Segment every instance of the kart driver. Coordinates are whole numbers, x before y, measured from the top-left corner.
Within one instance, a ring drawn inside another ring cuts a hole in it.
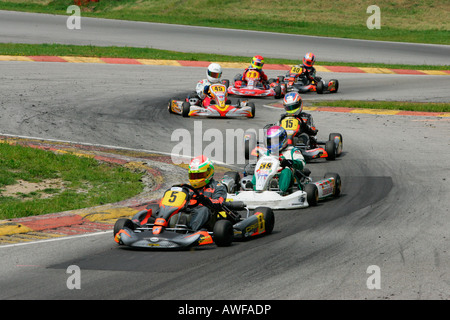
[[[315,56],[313,53],[309,52],[303,57],[302,61],[302,65],[299,64],[293,67],[295,67],[302,68],[302,72],[299,77],[304,76],[309,80],[308,81],[310,82],[314,80],[319,80],[316,76],[316,70],[313,66],[315,62]]]
[[[257,55],[252,58],[251,65],[246,69],[245,70],[241,78],[235,79],[236,80],[236,84],[234,84],[238,87],[240,87],[241,83],[240,85],[239,81],[243,82],[245,78],[248,71],[257,71],[259,75],[259,81],[265,86],[268,80],[267,76],[262,69],[262,68],[264,64],[264,59],[261,55]]]
[[[279,174],[279,188],[282,195],[287,194],[289,189],[294,183],[295,179],[293,178],[297,176],[297,171],[301,171],[305,169],[306,162],[300,150],[292,145],[288,145],[288,139],[286,130],[282,127],[278,126],[272,126],[267,129],[265,140],[266,147],[269,153],[275,155],[279,154],[280,158],[280,166],[283,168]],[[255,185],[256,179],[254,175],[252,183]],[[302,188],[300,182],[298,185],[300,189]]]
[[[188,171],[189,177],[189,182],[196,190],[200,195],[192,199],[190,204],[193,205],[197,200],[200,204],[190,210],[191,215],[190,228],[195,231],[200,230],[210,219],[212,215],[212,211],[217,212],[222,210],[221,205],[225,200],[227,196],[227,190],[225,186],[213,179],[214,171],[214,165],[210,159],[202,155],[194,158],[190,163]]]
[[[313,148],[317,141],[315,137],[319,131],[313,125],[313,120],[312,115],[303,111],[302,99],[300,95],[295,92],[291,92],[286,94],[283,100],[283,105],[286,113],[280,116],[279,124],[285,117],[292,116],[299,120],[300,124],[300,133],[306,133],[310,138],[310,143]],[[307,121],[304,120],[306,117]]]
[[[199,99],[202,101],[202,106],[208,106],[211,100],[209,96],[209,88],[211,84],[219,83],[222,75],[222,68],[219,64],[215,63],[211,63],[208,67],[206,73],[207,78],[199,81],[196,86],[195,90]]]

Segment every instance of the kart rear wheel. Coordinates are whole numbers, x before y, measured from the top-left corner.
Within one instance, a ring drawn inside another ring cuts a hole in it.
[[[247,106],[251,108],[251,110],[252,116],[249,118],[254,118],[255,116],[255,109],[256,111],[255,104],[253,102],[249,102]]]
[[[328,82],[331,83],[329,82],[333,82],[335,83],[334,88],[335,86],[335,90],[332,91],[330,90],[331,93],[336,93],[338,91],[339,85],[339,81],[336,79],[332,79]]]
[[[334,197],[338,197],[340,195],[341,191],[341,179],[339,174],[335,173],[326,173],[324,176],[325,179],[330,178],[334,178],[335,182],[335,186],[333,191],[333,195]]]
[[[328,155],[326,158],[328,160],[335,160],[336,158],[336,145],[334,141],[335,140],[328,140],[330,141],[326,141],[325,146],[325,151],[326,151]]]
[[[182,116],[185,117],[189,117],[190,107],[190,103],[186,101],[184,101],[182,105]]]
[[[124,228],[128,228],[132,230],[136,229],[135,228],[135,224],[129,219],[123,218],[117,220],[114,226],[113,232],[114,238],[118,232]]]
[[[274,98],[275,96],[275,99],[280,99],[282,95],[282,91],[280,86],[275,86],[277,87],[274,87],[275,94]]]
[[[308,183],[305,188],[305,192],[307,193],[307,201],[310,207],[311,206],[317,206],[319,198],[318,189],[316,185],[312,183]]]
[[[232,223],[228,220],[218,220],[215,224],[213,230],[213,239],[217,246],[222,247],[229,246],[232,244],[234,236],[234,232]]]
[[[336,145],[336,157],[340,156],[342,152],[343,146],[343,138],[341,134],[339,133],[330,133],[329,136],[329,140],[335,140],[335,137],[339,137],[339,143],[340,144]]]
[[[316,85],[316,92],[319,94],[323,94],[324,90],[324,85],[322,81],[318,81]]]
[[[258,207],[253,211],[256,213],[263,213],[264,217],[265,227],[265,233],[267,234],[271,234],[273,230],[275,222],[275,219],[274,214],[272,209],[268,207]]]

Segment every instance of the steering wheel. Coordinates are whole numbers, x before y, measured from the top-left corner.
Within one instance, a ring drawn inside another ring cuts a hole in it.
[[[174,186],[188,189],[193,192],[194,195],[190,198],[197,201],[196,202],[196,203],[192,205],[188,205],[188,207],[192,208],[198,206],[198,204],[201,202],[197,200],[201,195],[197,189],[196,189],[192,186],[188,184],[180,184],[178,185],[174,185]]]

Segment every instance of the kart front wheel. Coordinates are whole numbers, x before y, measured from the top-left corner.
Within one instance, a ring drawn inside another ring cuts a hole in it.
[[[251,110],[252,116],[249,118],[254,118],[255,116],[255,110],[256,112],[255,104],[253,102],[249,102],[247,106],[251,108]]]
[[[186,101],[184,101],[182,105],[182,115],[183,117],[187,117],[189,116],[190,108],[190,103]]]
[[[268,207],[257,207],[254,212],[257,213],[263,213],[264,217],[265,233],[267,234],[271,234],[273,230],[275,222],[275,219],[274,214],[272,209]]]
[[[117,220],[114,226],[113,232],[114,238],[118,232],[124,228],[128,228],[132,230],[136,229],[135,228],[135,224],[129,219],[123,218]]]
[[[213,230],[213,234],[214,242],[215,242],[217,246],[222,247],[229,246],[232,244],[234,236],[234,232],[232,223],[228,220],[218,220],[214,226]]]
[[[307,201],[310,207],[311,206],[317,206],[319,198],[318,189],[316,185],[312,183],[308,183],[305,188],[305,192],[307,193]]]
[[[340,195],[341,191],[341,179],[339,174],[335,173],[326,173],[324,177],[325,179],[329,178],[333,178],[335,180],[335,184],[333,192],[333,196],[336,197],[337,197]]]
[[[328,155],[326,158],[328,160],[335,160],[336,158],[336,145],[334,140],[328,140],[330,141],[326,141],[325,146],[325,151],[326,151]]]

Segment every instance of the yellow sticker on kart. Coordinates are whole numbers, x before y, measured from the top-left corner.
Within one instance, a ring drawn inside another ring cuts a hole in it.
[[[290,117],[292,118],[286,118],[281,121],[281,125],[284,129],[289,130],[297,131],[299,126],[299,122],[297,119]]]
[[[186,200],[186,195],[184,192],[178,191],[170,190],[165,193],[163,198],[161,202],[162,205],[166,206],[179,207],[183,206]]]
[[[226,91],[226,87],[224,85],[218,84],[217,85],[213,85],[210,87],[212,91],[217,92],[224,92]]]

